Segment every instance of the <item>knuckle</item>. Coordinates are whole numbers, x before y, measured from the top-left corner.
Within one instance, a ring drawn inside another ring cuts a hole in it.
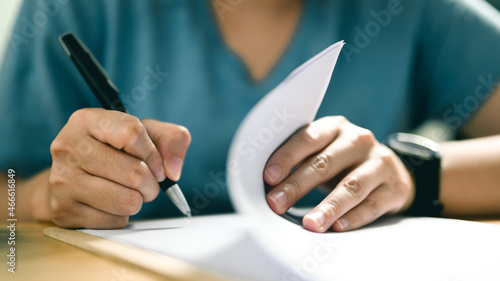
[[[300,192],[301,188],[301,186],[298,181],[292,180],[286,183],[283,188],[284,191],[287,195],[287,197],[295,199]]]
[[[120,211],[127,215],[134,215],[138,213],[141,208],[143,200],[141,195],[138,191],[130,189],[128,189],[124,192],[123,192],[121,197],[119,201],[119,207]]]
[[[328,171],[331,165],[330,160],[328,156],[323,154],[319,154],[312,159],[311,167],[313,168],[316,173],[322,175],[328,173]]]
[[[131,185],[131,187],[139,191],[144,184],[145,180],[150,172],[150,171],[147,165],[144,161],[137,161],[135,165],[133,165],[133,166],[130,173],[128,173],[129,177],[129,181]]]
[[[333,121],[339,124],[344,124],[349,122],[347,118],[344,116],[338,115],[340,116],[334,116],[332,117]]]
[[[59,169],[56,169],[52,168],[49,174],[48,182],[49,186],[49,190],[51,190],[51,191],[62,185],[64,181],[63,182],[63,178],[59,175]]]
[[[68,194],[69,190],[73,187],[77,173],[71,168],[65,165],[53,164],[50,170],[47,182],[48,186],[49,195],[56,194],[59,192],[62,192],[62,194]]]
[[[78,155],[85,156],[87,156],[91,154],[96,148],[96,146],[89,140],[85,138],[80,139],[78,142],[74,147],[74,149]]]
[[[382,150],[384,151],[380,152],[379,156],[383,165],[386,166],[394,166],[395,164],[396,159],[394,155],[387,150]]]
[[[332,218],[340,214],[340,210],[339,208],[338,201],[334,199],[330,199],[323,202],[320,207],[321,211],[328,217]]]
[[[367,146],[374,146],[376,143],[376,139],[374,135],[370,130],[366,129],[360,129],[360,130],[356,137],[355,142],[360,145]]]
[[[131,145],[135,144],[140,137],[140,136],[146,132],[146,130],[144,126],[137,117],[131,116],[125,121],[125,124],[122,128],[121,132],[120,133],[122,138],[126,144],[131,144]]]
[[[81,124],[85,124],[88,118],[89,110],[84,108],[85,109],[80,109],[73,112],[68,121],[68,122]]]
[[[363,192],[361,184],[358,178],[353,178],[346,181],[342,184],[343,187],[352,197],[357,198],[361,197]]]
[[[63,154],[67,152],[71,149],[71,145],[67,144],[69,143],[63,140],[59,137],[56,137],[50,146],[50,152],[53,158]]]
[[[336,120],[337,116],[325,116],[320,118],[315,121],[314,122],[314,123],[318,122],[331,123],[334,121],[332,120]]]
[[[302,140],[305,144],[306,146],[309,145],[316,143],[319,139],[319,134],[310,126],[305,129],[304,129],[300,135]]]
[[[54,223],[58,224],[59,225],[65,220],[66,214],[66,209],[63,204],[60,203],[57,199],[53,198],[50,199],[49,209],[51,217]]]

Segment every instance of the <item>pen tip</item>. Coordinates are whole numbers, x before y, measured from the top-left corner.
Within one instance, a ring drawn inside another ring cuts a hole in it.
[[[186,216],[189,218],[191,218],[192,217],[191,212],[187,212]]]

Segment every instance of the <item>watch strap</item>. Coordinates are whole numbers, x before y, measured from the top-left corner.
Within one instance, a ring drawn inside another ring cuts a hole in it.
[[[396,152],[414,178],[415,188],[415,197],[413,202],[409,209],[404,212],[405,215],[414,216],[422,216],[439,217],[443,207],[439,199],[440,172],[441,160],[439,155],[432,159],[421,159],[417,156],[410,155],[406,155]]]
[[[431,140],[415,135],[403,133],[398,133],[390,135],[386,145],[396,153],[413,177],[415,186],[415,197],[411,206],[402,214],[413,216],[427,216],[436,217],[440,216],[443,206],[439,200],[441,161],[441,157],[439,151],[439,145]]]

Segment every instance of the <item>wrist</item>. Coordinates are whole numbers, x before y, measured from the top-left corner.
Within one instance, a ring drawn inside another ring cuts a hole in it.
[[[18,211],[18,218],[27,221],[50,221],[49,209],[48,180],[50,169],[46,169],[31,178],[22,180],[19,181],[19,187],[18,191],[20,204]]]
[[[408,172],[410,180],[409,181],[409,186],[410,184],[409,190],[410,188],[409,194],[404,204],[398,212],[398,214],[403,214],[408,211],[408,209],[412,206],[415,199],[416,189],[415,179],[412,173],[405,167],[405,170]],[[403,165],[404,167],[404,163],[402,163]]]

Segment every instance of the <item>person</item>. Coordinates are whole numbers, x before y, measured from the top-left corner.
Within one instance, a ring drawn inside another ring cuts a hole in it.
[[[326,47],[340,40],[346,41],[316,121],[298,131],[270,157],[262,177],[272,188],[266,198],[272,210],[280,215],[320,185],[330,188],[326,197],[305,199],[318,204],[303,220],[304,228],[316,232],[354,230],[384,215],[405,212],[414,202],[419,189],[404,162],[382,142],[393,132],[410,131],[427,120],[438,119],[467,139],[441,143],[440,198],[445,216],[500,214],[500,135],[500,91],[498,84],[500,73],[500,14],[484,1],[444,0],[401,1],[393,0],[338,0],[332,1],[268,0],[235,1],[134,0],[84,1],[48,0],[36,2],[25,1],[12,34],[0,76],[1,182],[7,182],[7,170],[13,169],[16,179],[16,216],[21,220],[50,220],[62,227],[117,228],[125,226],[130,218],[148,218],[180,215],[159,192],[158,182],[166,178],[178,180],[195,215],[233,211],[225,182],[225,163],[230,142],[238,125],[253,105],[287,76],[289,72]],[[99,109],[100,105],[58,43],[58,35],[71,30],[87,44],[121,91],[121,99],[131,114]]]

